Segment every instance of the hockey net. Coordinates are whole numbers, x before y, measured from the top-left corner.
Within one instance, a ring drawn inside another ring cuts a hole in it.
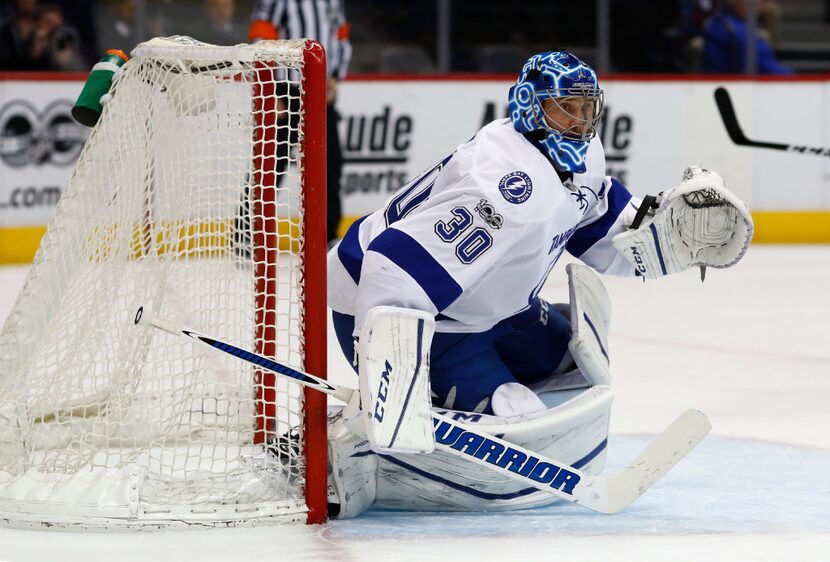
[[[290,521],[322,521],[325,517],[325,400],[236,359],[205,350],[162,331],[132,325],[136,309],[142,304],[158,315],[320,376],[325,376],[325,63],[321,46],[307,41],[271,41],[220,48],[182,37],[153,39],[138,46],[111,89],[111,98],[82,153],[16,303],[0,334],[0,523],[16,526],[113,527],[165,527],[179,525],[230,525]]]

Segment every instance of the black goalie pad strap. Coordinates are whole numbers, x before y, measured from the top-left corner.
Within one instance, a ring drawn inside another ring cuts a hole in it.
[[[649,210],[658,207],[657,202],[657,196],[646,195],[644,196],[641,204],[629,229],[635,230],[638,229],[646,216]]]

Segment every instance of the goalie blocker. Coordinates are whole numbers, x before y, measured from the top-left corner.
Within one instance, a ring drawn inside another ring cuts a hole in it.
[[[360,332],[358,344],[360,393],[367,437],[372,450],[379,453],[428,453],[434,451],[435,443],[430,406],[429,355],[435,324],[434,319],[429,313],[403,308],[380,306],[369,311]]]

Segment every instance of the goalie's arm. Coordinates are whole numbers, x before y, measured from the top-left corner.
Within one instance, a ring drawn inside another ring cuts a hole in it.
[[[588,209],[578,227],[565,246],[568,252],[601,273],[623,276],[635,276],[635,270],[628,261],[612,244],[613,237],[627,230],[640,206],[640,200],[632,195],[624,185],[614,178],[606,177],[599,191],[596,204]]]

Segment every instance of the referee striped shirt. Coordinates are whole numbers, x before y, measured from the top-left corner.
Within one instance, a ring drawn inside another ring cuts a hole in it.
[[[257,0],[254,8],[249,36],[250,39],[311,39],[319,42],[325,47],[327,62],[327,75],[341,80],[345,78],[352,51],[348,36],[349,28],[345,15],[343,0]],[[295,81],[299,80],[296,71],[291,71],[290,80]]]

